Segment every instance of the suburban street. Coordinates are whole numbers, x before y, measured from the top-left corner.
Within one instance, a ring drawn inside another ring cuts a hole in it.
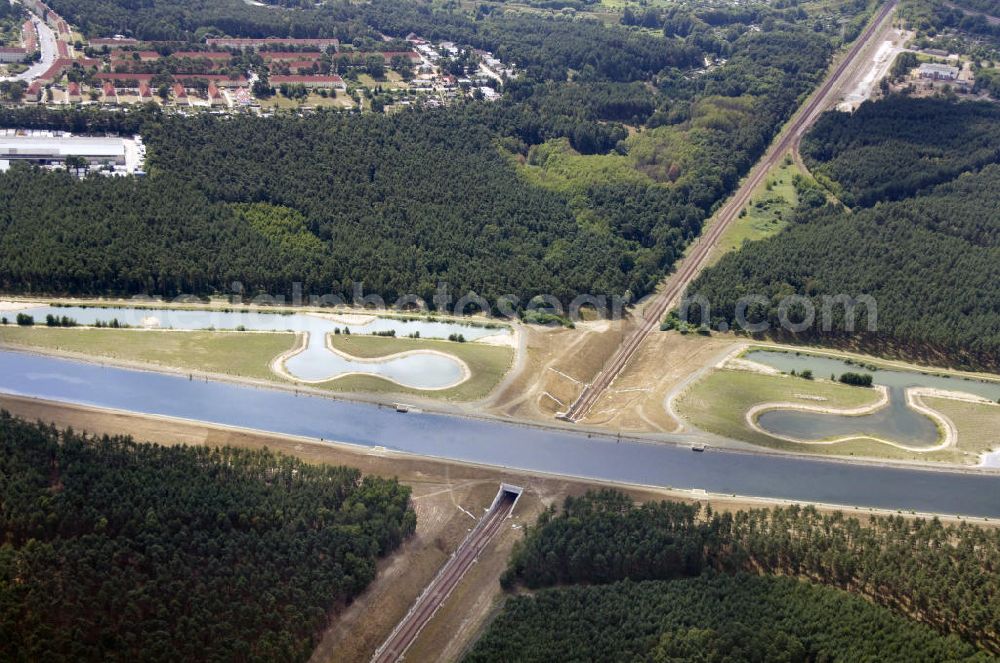
[[[38,33],[41,59],[23,72],[14,76],[5,77],[0,80],[23,81],[30,83],[50,68],[56,57],[56,38],[52,29],[43,21],[36,16],[32,15],[32,20]]]

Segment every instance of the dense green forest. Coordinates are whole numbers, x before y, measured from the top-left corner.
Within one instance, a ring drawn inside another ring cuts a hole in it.
[[[912,663],[936,663],[940,661],[989,661],[994,659],[955,637],[948,637],[848,593],[787,578],[708,574],[696,578],[668,581],[623,581],[601,586],[581,586],[543,590],[529,596],[512,598],[465,659],[468,663],[578,661],[676,663],[757,663],[831,661],[906,661]]]
[[[996,654],[1000,647],[1000,531],[928,520],[880,516],[862,522],[841,513],[821,514],[812,508],[791,507],[720,513],[695,505],[664,502],[635,505],[622,493],[603,491],[565,500],[562,511],[548,510],[515,548],[502,582],[507,589],[522,585],[530,589],[584,584],[598,587],[547,591],[509,601],[503,615],[472,655],[475,660],[520,659],[561,646],[579,647],[580,658],[603,660],[605,651],[624,651],[619,660],[630,660],[630,651],[647,660],[673,660],[657,657],[656,646],[686,638],[748,644],[729,628],[767,631],[793,650],[803,646],[810,656],[793,660],[882,660],[877,648],[916,639],[943,655],[892,656],[893,660],[955,660],[974,656],[972,645]],[[566,618],[566,630],[553,628],[554,621]],[[844,623],[848,612],[858,617],[851,627]],[[740,626],[725,623],[741,613]],[[847,636],[858,639],[850,647],[840,638]],[[862,596],[868,602],[851,599],[844,591]],[[754,611],[739,607],[754,601]],[[908,620],[923,621],[923,629]],[[700,636],[690,629],[709,631]],[[769,576],[791,576],[779,581]]]
[[[415,514],[409,506],[409,489],[389,480],[363,476],[352,468],[311,465],[266,451],[139,444],[129,438],[87,437],[17,420],[3,412],[0,418],[0,658],[6,661],[70,660],[79,661],[171,661],[184,660],[305,661],[333,610],[362,591],[374,579],[376,559],[396,548],[415,528]]]
[[[471,289],[490,299],[513,292],[523,303],[542,291],[569,300],[579,292],[618,293],[643,290],[700,226],[701,212],[686,212],[676,195],[664,190],[655,200],[669,204],[641,208],[635,216],[615,215],[603,229],[579,227],[560,195],[522,183],[494,146],[495,135],[483,124],[486,106],[472,107],[357,117],[328,112],[303,118],[166,118],[143,129],[152,156],[147,179],[88,179],[78,183],[66,173],[42,173],[16,168],[0,176],[0,285],[22,291],[205,293],[239,279],[250,292],[288,293],[293,281],[302,281],[307,292],[351,294],[354,281],[392,301],[401,294],[415,293],[430,299],[439,280],[463,294]],[[301,223],[281,249],[244,220],[229,203],[252,203],[281,217],[294,210]],[[607,206],[636,191],[606,188]]]
[[[977,170],[988,164],[1000,162],[1000,107],[991,103],[951,103],[937,99],[916,99],[895,95],[879,102],[863,104],[855,113],[828,113],[822,116],[802,141],[801,153],[811,171],[823,182],[828,184],[846,205],[868,207],[880,201],[896,200],[912,196],[922,189],[954,179],[963,172]]]
[[[768,320],[777,334],[779,300],[792,293],[812,298],[820,321],[824,295],[872,296],[877,304],[877,331],[868,332],[866,307],[859,307],[855,332],[846,331],[842,306],[835,306],[829,333],[818,323],[794,337],[820,342],[861,347],[880,353],[996,370],[1000,365],[1000,260],[1000,163],[1000,137],[997,111],[993,105],[893,98],[865,105],[852,116],[833,112],[822,119],[803,143],[803,150],[821,179],[827,179],[845,200],[864,206],[847,213],[835,207],[799,208],[791,225],[777,236],[747,245],[724,258],[695,281],[688,292],[705,295],[711,303],[713,324],[734,324],[737,299],[757,293],[771,299],[768,305],[755,304],[748,310],[750,322]]]
[[[400,36],[411,30],[511,52],[527,73],[509,84],[500,103],[463,103],[440,110],[411,110],[390,116],[323,113],[262,119],[166,116],[150,108],[131,114],[65,113],[36,109],[2,111],[3,125],[142,134],[149,150],[146,180],[75,182],[66,175],[14,171],[0,176],[0,289],[20,292],[200,294],[227,292],[232,281],[242,281],[246,293],[288,294],[296,280],[311,294],[333,293],[350,300],[355,282],[393,302],[401,294],[416,294],[429,301],[439,281],[461,294],[472,290],[491,301],[511,293],[524,305],[537,294],[553,294],[566,304],[580,293],[639,297],[649,292],[700,230],[702,222],[762,152],[777,129],[821,76],[837,39],[796,17],[770,16],[764,31],[752,31],[742,15],[712,19],[728,32],[691,31],[687,38],[669,38],[618,26],[534,16],[431,11],[424,4],[375,2],[329,10],[364,12],[362,26]],[[526,180],[516,160],[531,161],[534,147],[552,148],[566,140],[574,155],[593,159],[571,169],[575,174],[610,163],[627,163],[627,170],[566,187]],[[725,53],[726,64],[691,74],[707,53]],[[262,222],[263,213],[294,222],[291,226]],[[275,244],[275,226],[292,232]],[[245,205],[258,206],[249,223]]]

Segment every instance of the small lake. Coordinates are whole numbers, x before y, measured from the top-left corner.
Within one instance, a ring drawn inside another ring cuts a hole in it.
[[[771,410],[763,413],[756,419],[762,428],[777,435],[811,441],[854,435],[869,435],[914,447],[933,447],[939,442],[939,432],[934,421],[907,405],[905,395],[906,388],[922,387],[961,392],[994,400],[1000,398],[1000,383],[898,370],[880,368],[874,371],[861,365],[832,357],[765,350],[754,350],[743,355],[745,359],[769,366],[784,372],[811,370],[816,377],[839,376],[846,372],[865,373],[872,374],[874,384],[888,387],[889,401],[887,406],[868,415],[850,416],[789,410]]]
[[[327,381],[348,374],[365,374],[385,378],[407,387],[426,389],[443,389],[461,382],[465,376],[464,366],[457,359],[445,354],[417,351],[383,360],[362,360],[338,354],[327,348],[326,337],[337,330],[366,335],[395,331],[397,337],[417,335],[421,338],[446,339],[453,334],[461,334],[468,342],[493,335],[510,335],[508,327],[488,328],[453,322],[439,322],[425,319],[411,320],[366,316],[365,324],[351,324],[307,313],[272,313],[213,310],[191,310],[118,307],[111,308],[71,306],[65,307],[43,306],[21,311],[34,317],[36,325],[43,324],[47,315],[72,317],[79,325],[93,325],[115,321],[130,327],[189,330],[237,330],[308,333],[306,348],[285,360],[284,367],[293,378],[313,382]]]

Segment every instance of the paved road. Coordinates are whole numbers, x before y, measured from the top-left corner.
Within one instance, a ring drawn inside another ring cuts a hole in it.
[[[372,659],[372,663],[388,663],[402,659],[406,651],[476,560],[481,552],[504,527],[514,505],[514,495],[505,492],[496,505],[481,520],[420,596],[407,614],[377,651]]]
[[[38,33],[41,56],[40,61],[33,64],[25,71],[17,75],[9,77],[0,77],[0,80],[23,81],[30,83],[43,73],[48,70],[56,58],[56,38],[53,30],[36,16],[32,15],[32,20]]]
[[[712,250],[770,170],[792,148],[820,114],[834,103],[845,80],[854,75],[857,67],[866,65],[865,56],[874,34],[878,34],[890,20],[898,0],[891,0],[879,10],[875,18],[862,33],[846,55],[771,146],[737,191],[719,212],[708,229],[695,243],[688,254],[681,262],[677,271],[670,275],[661,290],[643,310],[643,316],[636,331],[631,334],[609,360],[593,382],[585,387],[577,399],[562,417],[573,422],[582,420],[632,358],[647,336],[658,328],[661,320],[671,304],[681,295],[700,272]]]

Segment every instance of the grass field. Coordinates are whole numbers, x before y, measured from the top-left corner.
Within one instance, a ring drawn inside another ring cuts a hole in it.
[[[277,379],[268,366],[273,358],[294,345],[294,333],[257,333],[143,330],[28,328],[0,327],[0,342],[18,346],[57,350],[127,361],[142,362],[170,367],[259,379]]]
[[[957,449],[950,451],[949,456],[954,456],[957,462],[977,462],[980,454],[1000,447],[1000,405],[967,402],[950,399],[925,397],[923,401],[926,405],[948,417],[955,425],[958,431]]]
[[[513,360],[513,348],[472,343],[460,343],[437,340],[380,337],[356,335],[334,335],[331,342],[336,349],[354,356],[364,358],[376,358],[411,350],[435,350],[453,355],[466,363],[472,374],[469,380],[453,388],[432,392],[416,389],[409,389],[375,376],[346,376],[318,386],[322,388],[343,392],[395,393],[428,396],[458,401],[477,400],[489,394],[510,368]]]
[[[912,460],[972,464],[978,463],[980,453],[1000,446],[1000,406],[936,398],[924,398],[923,402],[950,419],[957,427],[958,441],[956,448],[924,453],[914,453],[871,440],[858,440],[826,445],[798,444],[777,439],[753,430],[746,424],[745,413],[755,405],[768,402],[790,402],[844,408],[858,407],[876,401],[877,393],[872,390],[848,386],[823,380],[812,381],[789,376],[760,374],[747,371],[722,369],[714,371],[679,396],[674,406],[679,415],[698,428],[727,437],[785,451],[899,460]],[[821,396],[828,400],[818,401],[800,396]]]
[[[713,264],[726,253],[740,248],[745,241],[755,241],[775,235],[787,225],[790,214],[798,203],[798,197],[792,180],[800,171],[796,164],[782,161],[778,166],[774,167],[754,192],[750,202],[741,212],[742,216],[738,217],[728,228],[710,254],[709,264]]]
[[[270,365],[273,359],[295,345],[294,333],[171,331],[160,330],[68,329],[40,327],[25,328],[9,326],[0,327],[0,344],[43,350],[54,350],[123,361],[143,363],[172,368],[271,381],[286,384],[292,383],[271,372]],[[453,388],[437,391],[408,389],[374,376],[348,376],[315,386],[335,392],[351,392],[416,394],[456,401],[484,398],[498,383],[510,367],[513,359],[513,348],[470,343],[461,343],[424,339],[407,339],[352,335],[332,337],[334,346],[346,353],[363,358],[375,358],[409,350],[430,349],[451,354],[466,362],[472,374],[469,380]]]
[[[304,106],[318,108],[350,109],[354,107],[354,103],[348,93],[338,89],[336,98],[329,97],[325,98],[316,93],[311,93],[302,101],[290,99],[278,93],[267,99],[259,100],[262,109],[298,109]]]
[[[841,446],[802,445],[783,441],[754,431],[745,423],[745,413],[755,405],[770,402],[796,402],[840,408],[851,408],[873,403],[879,398],[875,390],[848,386],[821,380],[809,380],[788,376],[759,374],[748,371],[722,369],[713,371],[707,376],[693,385],[678,398],[675,404],[678,414],[698,428],[727,437],[783,450],[806,451],[822,451]],[[802,397],[800,395],[826,398],[822,401]]]

